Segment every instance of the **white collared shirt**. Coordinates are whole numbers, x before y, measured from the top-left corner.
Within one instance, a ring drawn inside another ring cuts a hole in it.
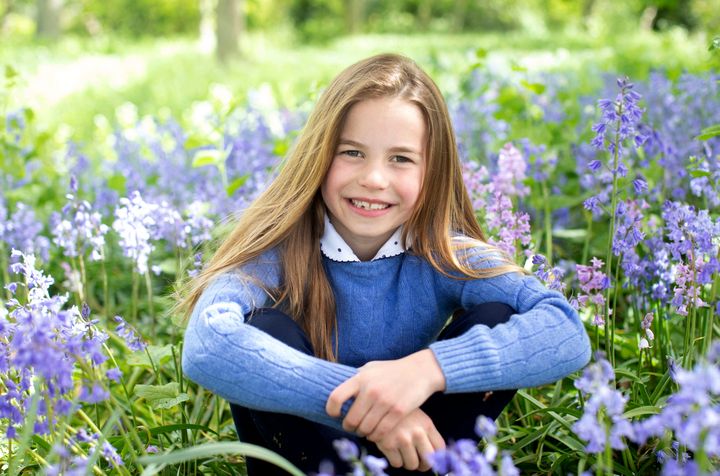
[[[325,256],[334,261],[341,262],[359,262],[361,261],[340,235],[334,227],[326,214],[324,221],[324,233],[320,240],[321,251]],[[405,252],[401,238],[402,234],[402,226],[400,226],[383,245],[370,261],[395,256]]]

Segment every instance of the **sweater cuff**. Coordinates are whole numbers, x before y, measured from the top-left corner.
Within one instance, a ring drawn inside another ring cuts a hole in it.
[[[497,389],[501,384],[502,376],[499,351],[493,343],[484,326],[475,326],[463,335],[450,339],[433,342],[429,347],[433,352],[446,379],[446,388],[445,393],[466,393]]]

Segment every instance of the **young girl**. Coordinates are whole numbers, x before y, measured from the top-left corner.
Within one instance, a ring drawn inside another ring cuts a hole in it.
[[[454,135],[446,105],[436,85],[413,61],[399,55],[374,56],[347,68],[325,90],[273,183],[242,215],[181,304],[190,316],[183,351],[183,369],[189,378],[229,401],[240,439],[275,450],[306,472],[316,471],[322,459],[330,459],[343,471],[331,442],[342,437],[353,439],[371,453],[386,457],[396,474],[429,470],[426,455],[443,447],[447,441],[474,437],[475,418],[481,414],[496,418],[518,388],[547,384],[583,367],[591,357],[588,337],[576,313],[560,293],[549,290],[485,241],[463,182]],[[249,476],[274,474],[272,467],[250,458],[247,463]]]

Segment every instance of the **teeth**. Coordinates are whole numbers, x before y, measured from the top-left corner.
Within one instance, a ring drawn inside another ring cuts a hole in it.
[[[363,201],[352,199],[352,203],[357,207],[368,210],[382,210],[390,206],[387,204],[371,203]]]

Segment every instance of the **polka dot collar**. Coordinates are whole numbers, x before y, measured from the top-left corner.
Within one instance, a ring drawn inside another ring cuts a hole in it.
[[[339,234],[331,223],[326,213],[325,220],[324,233],[320,240],[321,251],[325,256],[334,261],[341,262],[361,262],[350,247]],[[402,241],[401,237],[402,231],[402,225],[393,234],[385,244],[384,244],[370,261],[395,256],[403,253],[407,250],[402,246]]]

